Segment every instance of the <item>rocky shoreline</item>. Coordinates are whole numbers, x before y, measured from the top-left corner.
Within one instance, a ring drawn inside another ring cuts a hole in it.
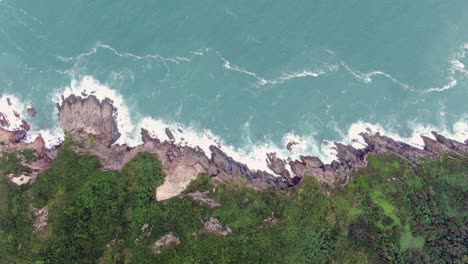
[[[73,95],[63,99],[61,104],[57,106],[59,110],[59,122],[66,135],[76,143],[75,150],[79,153],[96,155],[101,161],[105,170],[120,170],[139,153],[143,151],[157,155],[167,176],[163,185],[158,188],[156,194],[158,200],[166,200],[181,194],[191,182],[201,174],[208,174],[215,180],[225,182],[242,180],[255,189],[264,189],[268,187],[277,187],[283,189],[297,185],[304,177],[312,176],[333,188],[348,184],[350,176],[354,170],[367,166],[367,158],[370,154],[381,153],[392,153],[410,162],[418,163],[425,159],[437,159],[444,155],[453,155],[468,156],[468,138],[464,143],[451,140],[433,131],[434,139],[422,136],[425,145],[422,150],[379,134],[368,132],[360,134],[367,145],[362,149],[357,149],[352,146],[334,142],[338,159],[326,165],[319,158],[311,156],[301,156],[299,160],[282,160],[274,153],[267,154],[265,158],[271,172],[250,170],[246,165],[236,161],[224,153],[221,147],[212,145],[210,149],[211,153],[205,153],[201,149],[175,143],[173,135],[169,128],[164,129],[169,140],[162,141],[151,136],[149,132],[143,129],[141,133],[143,144],[135,147],[129,147],[125,145],[113,145],[120,136],[115,119],[117,110],[109,98],[101,101],[92,95],[85,98]],[[0,153],[34,149],[34,158],[29,162],[21,162],[31,170],[29,183],[33,183],[41,173],[47,169],[57,153],[57,149],[47,149],[40,135],[33,143],[24,143],[28,130],[26,125],[21,129],[11,132],[0,127]],[[0,112],[0,116],[3,121],[5,116]]]

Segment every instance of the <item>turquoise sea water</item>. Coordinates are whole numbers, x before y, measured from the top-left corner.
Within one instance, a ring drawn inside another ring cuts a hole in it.
[[[227,146],[264,158],[261,153],[269,148],[284,149],[285,142],[292,139],[303,143],[298,152],[327,156],[323,140],[349,141],[351,136],[369,127],[418,143],[414,133],[426,133],[432,129],[438,129],[460,139],[468,138],[468,70],[464,67],[468,62],[468,0],[388,1],[362,0],[233,1],[208,0],[190,1],[153,1],[147,0],[125,1],[52,1],[0,0],[0,94],[16,96],[20,101],[34,105],[38,110],[38,116],[31,120],[36,130],[55,127],[54,98],[67,87],[90,91],[104,86],[122,95],[132,122],[119,125],[128,129],[130,139],[143,118],[149,116],[166,124],[178,124],[192,131],[209,131]],[[85,76],[89,82],[80,84]]]

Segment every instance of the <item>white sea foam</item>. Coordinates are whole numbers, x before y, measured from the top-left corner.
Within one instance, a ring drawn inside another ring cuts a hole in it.
[[[325,163],[329,163],[337,158],[333,142],[324,140],[320,142],[315,139],[313,135],[300,135],[292,131],[283,136],[282,144],[278,145],[267,139],[260,142],[252,142],[247,135],[246,144],[240,147],[236,147],[226,144],[220,136],[216,135],[208,129],[199,129],[193,126],[189,126],[150,117],[145,117],[136,122],[132,121],[129,109],[121,94],[96,80],[91,76],[87,76],[79,80],[72,81],[70,85],[56,92],[54,98],[55,102],[59,102],[65,97],[72,95],[95,95],[100,101],[109,98],[117,109],[115,116],[121,136],[115,144],[126,144],[130,146],[135,146],[142,143],[140,133],[141,128],[147,129],[151,135],[163,141],[169,139],[165,132],[166,127],[170,129],[175,138],[175,143],[199,148],[203,150],[208,157],[212,154],[208,148],[212,145],[220,147],[227,155],[255,170],[271,171],[267,168],[266,153],[275,152],[279,158],[287,160],[292,159],[299,159],[300,155],[318,156]],[[468,117],[466,116],[452,126],[439,128],[431,125],[413,123],[414,132],[406,137],[402,137],[398,133],[379,124],[373,124],[361,121],[352,124],[345,133],[338,130],[342,137],[336,141],[352,145],[358,149],[366,146],[359,134],[360,132],[379,132],[396,140],[402,141],[419,148],[423,148],[423,142],[420,135],[432,136],[430,132],[434,130],[450,138],[463,142],[468,138]],[[56,126],[54,129],[30,131],[30,140],[34,140],[35,136],[41,134],[45,140],[48,148],[60,144],[63,139],[63,131]],[[0,98],[0,110],[14,115],[13,109],[17,109],[23,113],[26,108],[15,96],[9,96],[12,106],[5,105],[7,95]],[[287,143],[292,143],[291,150],[286,149]],[[20,124],[15,121],[16,126]]]
[[[459,74],[462,78],[468,76],[468,72],[465,68],[465,65],[460,61],[465,59],[466,55],[468,51],[468,42],[461,45],[458,49],[449,59],[450,66],[449,70],[448,83],[440,87],[433,87],[428,89],[424,91],[425,93],[434,92],[440,92],[448,90],[457,86]]]
[[[336,157],[336,152],[333,143],[330,141],[325,140],[321,142],[319,142],[315,139],[313,135],[299,135],[295,132],[290,132],[283,136],[282,145],[276,148],[280,149],[278,157],[279,156],[286,160],[289,159],[298,159],[302,156],[316,156],[320,158],[324,163],[329,163],[333,161]],[[290,147],[291,150],[286,151],[288,144],[291,144]]]
[[[370,83],[373,81],[373,77],[376,76],[383,76],[404,89],[410,91],[414,91],[414,89],[409,85],[400,81],[391,75],[382,71],[378,70],[373,71],[366,73],[361,72],[352,68],[342,61],[341,64],[349,73],[359,80],[365,83]]]
[[[208,51],[208,49],[198,50],[199,51],[189,52],[193,55],[190,57],[177,56],[173,57],[165,57],[161,55],[157,54],[150,54],[138,55],[133,53],[127,52],[122,52],[108,44],[98,41],[91,49],[74,57],[56,56],[57,59],[63,62],[79,61],[84,58],[97,54],[100,49],[106,50],[110,52],[119,57],[129,58],[137,60],[148,59],[157,60],[165,63],[168,62],[179,64],[182,62],[189,62],[196,56],[202,56],[204,51]]]
[[[463,142],[468,139],[468,117],[464,117],[451,127],[437,127],[433,125],[414,122],[410,125],[414,128],[412,132],[409,136],[404,137],[390,129],[386,129],[380,124],[373,124],[363,121],[359,121],[351,125],[346,136],[342,141],[345,143],[350,144],[357,148],[361,148],[365,146],[365,143],[359,134],[363,132],[369,132],[374,133],[378,132],[395,140],[400,141],[421,149],[424,148],[424,144],[421,135],[435,139],[431,132],[435,131],[443,135],[448,138]]]
[[[229,70],[248,75],[256,79],[257,83],[256,82],[257,87],[264,86],[273,86],[278,85],[297,78],[316,77],[338,70],[339,67],[336,65],[325,65],[324,67],[315,69],[304,69],[292,72],[283,72],[280,76],[273,78],[269,79],[258,74],[252,71],[248,70],[233,63],[224,57],[219,51],[214,51],[217,55],[223,62],[223,67],[227,70]]]
[[[4,128],[10,130],[20,129],[23,119],[27,119],[27,115],[25,114],[27,109],[27,104],[23,103],[17,96],[4,94],[0,96],[0,113],[4,114],[10,126]],[[19,114],[19,117],[15,116]],[[8,100],[10,103],[9,105]]]
[[[51,149],[55,147],[60,145],[63,141],[65,137],[63,130],[60,127],[56,126],[54,128],[48,129],[42,129],[38,130],[33,128],[28,134],[28,138],[27,138],[26,142],[31,142],[35,139],[40,135],[43,138],[45,145],[46,148]]]
[[[90,75],[79,81],[73,81],[70,86],[61,91],[59,99],[62,95],[66,97],[72,94],[79,95],[83,93],[89,95],[93,94],[100,100],[107,98],[111,99],[117,109],[116,118],[119,131],[122,135],[115,144],[127,144],[133,147],[141,143],[140,128],[147,129],[150,135],[163,141],[169,139],[165,132],[166,127],[170,129],[175,138],[175,143],[202,149],[209,158],[211,154],[209,146],[214,145],[219,147],[229,156],[255,170],[271,171],[267,168],[266,154],[274,151],[280,159],[298,159],[302,155],[309,155],[318,156],[325,163],[329,163],[337,158],[333,142],[327,141],[318,142],[313,135],[299,135],[294,132],[287,133],[283,138],[282,144],[278,145],[269,140],[254,143],[247,137],[246,144],[240,147],[236,147],[226,144],[220,136],[216,135],[208,129],[198,129],[197,127],[189,126],[150,117],[144,117],[140,121],[133,123],[129,114],[129,110],[122,97],[118,92],[95,80]],[[466,117],[450,128],[438,128],[431,125],[413,124],[414,131],[409,137],[403,137],[393,130],[385,129],[383,125],[359,121],[351,125],[347,132],[340,132],[342,136],[337,141],[352,145],[357,148],[362,148],[366,145],[358,133],[365,132],[377,132],[419,148],[423,148],[423,142],[420,135],[432,137],[431,132],[435,130],[450,138],[464,142],[468,137],[468,121]],[[285,147],[292,142],[291,151]]]
[[[146,129],[150,135],[163,141],[169,139],[165,132],[166,127],[170,129],[175,139],[174,142],[183,146],[200,147],[209,158],[211,155],[210,146],[214,145],[220,148],[229,156],[237,161],[247,165],[251,169],[271,172],[267,166],[266,158],[266,154],[274,152],[280,159],[298,159],[300,155],[316,155],[326,162],[331,162],[334,158],[335,153],[330,144],[325,142],[320,145],[311,137],[302,137],[292,132],[285,135],[283,139],[283,145],[279,146],[268,140],[254,143],[248,139],[245,141],[250,142],[240,147],[236,147],[226,144],[220,136],[216,135],[211,131],[207,129],[200,130],[196,128],[149,117],[144,117],[137,127]],[[297,143],[292,146],[292,151],[287,150],[286,145],[291,142]]]
[[[175,123],[169,123],[165,121],[156,119],[149,117],[145,117],[140,123],[139,127],[146,129],[150,134],[150,135],[163,141],[165,140],[169,140],[165,132],[165,128],[169,128],[174,136],[175,138],[175,143],[185,146],[198,147],[203,150],[205,154],[209,157],[211,156],[210,146],[214,145],[220,148],[229,156],[242,163],[246,164],[250,169],[257,170],[269,171],[266,161],[266,153],[274,152],[279,153],[284,152],[284,149],[281,149],[273,144],[268,142],[255,144],[250,144],[241,148],[237,148],[233,146],[228,145],[223,142],[222,138],[216,135],[207,129],[201,130],[197,130],[196,128]]]
[[[32,106],[13,95],[4,95],[0,97],[0,113],[3,113],[7,119],[8,123],[11,124],[7,127],[4,127],[4,129],[11,131],[22,129],[22,120],[28,122],[31,127],[25,142],[31,142],[37,138],[37,136],[41,135],[45,142],[46,147],[50,149],[58,145],[63,141],[64,137],[63,131],[60,128],[56,127],[52,129],[38,129],[30,122],[29,117],[27,113],[27,109]],[[19,117],[15,116],[19,113]],[[8,100],[10,103],[9,105]]]
[[[220,52],[216,51],[215,52],[218,56],[223,62],[223,67],[228,70],[230,70],[244,74],[248,75],[256,79],[258,83],[258,84],[263,85],[268,83],[268,81],[264,78],[253,72],[245,69],[232,63],[224,57],[222,56]]]

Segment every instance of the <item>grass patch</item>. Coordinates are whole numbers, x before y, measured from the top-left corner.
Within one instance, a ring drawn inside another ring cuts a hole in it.
[[[411,229],[409,225],[407,223],[404,227],[403,232],[400,239],[400,248],[404,251],[408,250],[409,249],[421,249],[424,247],[425,243],[425,238],[423,237],[416,237],[411,233]]]
[[[35,151],[31,149],[25,149],[22,153],[22,154],[25,158],[27,162],[29,162],[34,159],[34,153]]]
[[[394,225],[399,226],[401,225],[400,220],[400,218],[396,215],[397,209],[396,207],[391,204],[390,203],[386,198],[382,191],[378,190],[374,190],[371,195],[372,201],[378,205],[383,211],[384,215],[392,220],[392,224],[390,225],[382,225],[383,228],[390,228],[394,226]]]

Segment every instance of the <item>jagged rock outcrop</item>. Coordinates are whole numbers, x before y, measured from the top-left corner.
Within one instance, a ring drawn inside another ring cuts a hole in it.
[[[6,115],[0,112],[0,126],[3,127],[8,127],[10,124]]]
[[[63,99],[62,103],[58,105],[59,111],[59,119],[61,128],[68,132],[76,130],[82,130],[89,134],[95,135],[103,143],[110,145],[114,143],[120,136],[114,115],[116,111],[111,100],[106,99],[101,102],[99,99],[92,95],[85,98],[73,95]]]
[[[27,108],[28,115],[31,117],[34,117],[37,113],[36,109],[33,107],[31,106]]]
[[[334,142],[338,160],[334,161],[330,164],[325,165],[316,157],[300,157],[300,161],[297,160],[289,162],[292,170],[297,177],[314,176],[320,181],[328,183],[330,186],[334,186],[337,182],[348,181],[348,178],[355,169],[367,166],[367,157],[369,154],[384,153],[390,153],[398,156],[401,158],[411,162],[418,163],[427,158],[436,159],[444,155],[451,153],[464,156],[468,156],[468,145],[444,137],[436,132],[432,132],[436,140],[423,136],[422,137],[425,144],[425,149],[420,149],[407,144],[382,135],[379,133],[360,133],[366,144],[366,147],[362,149],[357,149],[352,146]]]
[[[369,154],[386,152],[394,154],[411,162],[418,162],[423,158],[430,158],[435,159],[450,153],[466,156],[468,152],[468,144],[448,139],[433,131],[434,139],[422,137],[426,148],[420,149],[379,134],[369,132],[360,134],[367,145],[362,149],[357,149],[349,145],[334,143],[338,159],[329,164],[324,164],[319,158],[310,156],[302,156],[297,160],[283,160],[274,153],[269,153],[266,157],[267,166],[273,173],[252,170],[225,154],[220,146],[210,146],[210,153],[204,153],[202,149],[175,143],[175,138],[170,129],[166,127],[165,132],[169,139],[163,142],[151,136],[144,128],[141,132],[143,144],[132,148],[125,145],[118,145],[114,144],[120,136],[115,118],[117,113],[112,101],[107,99],[101,101],[93,95],[87,97],[73,96],[63,99],[62,103],[58,105],[60,125],[66,133],[70,137],[77,143],[75,149],[79,153],[86,153],[94,155],[100,158],[104,168],[108,170],[120,170],[140,152],[144,151],[157,155],[161,162],[163,171],[166,175],[164,184],[156,190],[156,196],[158,200],[165,200],[181,194],[189,184],[201,174],[208,174],[215,180],[223,182],[236,181],[242,179],[247,180],[248,186],[258,189],[272,187],[285,188],[298,184],[302,178],[309,176],[316,177],[320,182],[324,182],[331,186],[335,186],[337,182],[347,182],[351,173],[356,169],[367,165],[367,158]],[[30,148],[35,149],[35,155],[30,167],[33,173],[31,182],[34,182],[36,176],[47,169],[57,150],[47,150],[43,140],[39,137],[32,143],[23,143],[27,136],[27,129],[22,128],[17,131],[7,131],[0,128],[0,153],[8,152]],[[8,120],[6,116],[0,115],[0,121]]]
[[[216,202],[208,196],[208,192],[200,192],[198,191],[185,195],[191,198],[193,200],[203,205],[206,205],[212,208],[216,208],[221,207],[221,204]]]
[[[232,234],[232,229],[229,227],[222,226],[220,222],[217,218],[213,217],[212,217],[203,223],[204,227],[203,233],[209,233],[216,234],[222,236],[227,236],[231,234]]]
[[[33,214],[33,232],[38,233],[39,233],[45,230],[47,226],[48,220],[48,216],[49,212],[47,208],[37,209],[30,205],[30,208]]]
[[[424,151],[414,147],[408,144],[394,140],[386,136],[383,136],[378,133],[373,134],[367,133],[361,133],[360,135],[364,140],[367,145],[366,149],[365,147],[366,152],[379,153],[389,152],[394,154],[404,159],[414,162],[427,155]]]
[[[163,170],[166,175],[164,184],[156,189],[156,196],[158,200],[165,200],[181,194],[191,182],[201,174],[207,174],[220,180],[232,180],[243,178],[247,179],[253,188],[265,188],[269,186],[275,186],[279,180],[270,173],[252,171],[245,165],[235,161],[215,146],[211,148],[213,152],[210,159],[200,148],[195,148],[174,143],[174,137],[170,129],[165,129],[166,133],[171,140],[162,142],[158,139],[152,137],[148,131],[141,129],[143,144],[134,148],[130,148],[126,146],[113,145],[120,136],[114,116],[116,111],[109,99],[99,101],[96,97],[90,96],[84,99],[78,96],[71,96],[64,99],[59,108],[59,115],[60,125],[69,136],[81,146],[76,148],[77,152],[89,153],[100,158],[105,169],[112,170],[119,170],[140,152],[145,151],[157,155],[162,165]]]
[[[468,155],[468,138],[467,141],[466,139],[464,144],[447,138],[441,135],[434,131],[432,131],[433,136],[436,138],[437,143],[433,142],[430,144],[425,143],[425,149],[432,152],[436,154],[445,154],[451,152],[456,152],[457,154],[464,155]],[[445,149],[441,148],[440,147],[441,145],[445,146]],[[439,149],[438,148],[437,146],[439,146]],[[425,138],[424,136],[423,139]]]
[[[294,185],[293,181],[291,178],[290,173],[286,168],[286,161],[278,158],[275,153],[268,153],[267,156],[267,164],[268,168],[278,175],[279,175],[290,185]]]
[[[217,169],[217,173],[211,175],[213,176],[224,175],[228,176],[230,180],[237,180],[243,178],[247,179],[250,184],[250,186],[259,189],[261,189],[273,186],[282,186],[283,182],[280,178],[276,177],[271,174],[264,171],[253,171],[249,169],[246,165],[236,161],[231,157],[227,156],[219,147],[213,145],[209,147],[212,153],[210,162],[215,165]]]
[[[172,132],[169,128],[165,128],[165,133],[169,139],[169,140],[174,141],[175,139],[175,138]]]
[[[173,234],[174,233],[170,233],[168,234],[167,234],[157,241],[152,245],[150,247],[154,254],[159,255],[162,253],[162,249],[168,249],[173,248],[180,244],[180,239]]]
[[[285,188],[298,184],[303,177],[313,176],[333,187],[338,182],[347,181],[351,172],[358,168],[367,166],[367,155],[374,153],[389,152],[411,162],[418,162],[422,157],[437,158],[445,154],[453,152],[464,156],[468,151],[467,144],[448,139],[434,132],[435,140],[425,137],[423,139],[426,145],[425,149],[420,149],[379,134],[369,132],[360,134],[366,143],[366,148],[357,149],[352,146],[339,143],[334,143],[338,159],[329,164],[324,164],[319,158],[310,156],[301,156],[299,160],[284,160],[277,157],[275,153],[269,153],[266,157],[268,168],[274,173],[250,170],[246,165],[234,160],[223,152],[220,146],[210,146],[211,157],[200,149],[174,143],[176,139],[168,127],[164,131],[170,140],[161,142],[159,139],[152,137],[148,131],[142,130],[143,144],[134,148],[129,148],[125,146],[111,145],[118,139],[119,135],[114,115],[116,110],[110,100],[99,101],[96,97],[90,96],[84,99],[74,96],[65,99],[59,107],[60,124],[64,130],[83,146],[83,150],[101,158],[106,169],[119,170],[140,152],[144,151],[157,155],[161,162],[166,178],[164,184],[157,189],[156,196],[158,200],[165,200],[181,194],[189,184],[201,174],[209,174],[213,179],[225,182],[246,179],[249,186],[259,189],[263,189],[271,186]],[[89,134],[96,136],[94,140],[90,141]]]
[[[27,138],[27,132],[23,130],[10,131],[0,128],[0,157],[4,155],[4,153],[16,153],[21,163],[27,170],[18,175],[9,174],[8,177],[12,182],[18,185],[31,184],[35,182],[38,176],[48,169],[52,160],[56,154],[56,150],[50,150],[46,148],[43,138],[39,136],[31,143],[22,142]],[[30,151],[32,155],[28,160],[24,155],[24,151]]]

